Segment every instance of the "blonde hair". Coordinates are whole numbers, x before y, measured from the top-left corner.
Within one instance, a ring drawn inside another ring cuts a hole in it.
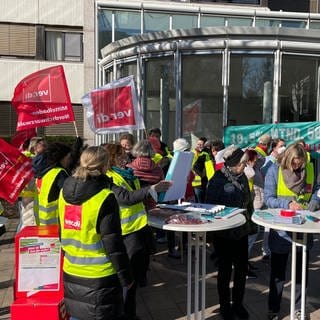
[[[290,145],[286,148],[286,150],[281,154],[280,154],[278,162],[279,162],[282,169],[288,169],[293,172],[292,163],[295,158],[303,159],[303,163],[302,167],[306,167],[305,166],[308,161],[308,159],[306,151],[303,146],[299,143],[294,143]]]
[[[82,153],[80,157],[80,164],[73,175],[74,177],[86,180],[89,177],[99,176],[105,172],[102,172],[103,168],[107,164],[108,160],[107,151],[103,147],[99,146],[92,146],[85,149]]]

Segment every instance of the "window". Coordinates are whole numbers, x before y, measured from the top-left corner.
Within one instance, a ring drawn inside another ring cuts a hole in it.
[[[52,31],[46,31],[46,60],[59,61],[83,61],[83,54],[82,33],[76,32]]]
[[[239,125],[265,123],[272,123],[272,109],[273,111],[272,100],[273,94],[272,90],[273,76],[273,56],[271,55],[237,54],[232,54],[230,62],[230,83],[228,89],[228,125]]]

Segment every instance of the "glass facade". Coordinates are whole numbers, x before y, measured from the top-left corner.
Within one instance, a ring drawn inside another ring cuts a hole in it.
[[[190,13],[186,8],[167,11],[166,3],[162,3],[162,8],[153,9],[144,4],[144,9],[106,8],[100,10],[98,14],[99,36],[99,46],[105,46],[109,43],[131,35],[141,34],[140,38],[132,38],[124,43],[125,47],[118,46],[116,54],[110,49],[114,58],[109,58],[108,48],[103,50],[103,61],[100,65],[105,82],[110,81],[114,74],[118,78],[133,74],[138,84],[138,93],[147,129],[158,126],[162,129],[163,139],[170,145],[176,137],[205,136],[210,139],[223,137],[223,127],[231,125],[246,125],[279,122],[304,121],[318,121],[319,89],[319,68],[320,50],[314,49],[320,39],[315,30],[319,29],[320,17],[299,16],[267,12],[260,14],[254,10],[236,14],[235,11],[216,12],[208,10],[201,12],[201,8],[190,7]]]

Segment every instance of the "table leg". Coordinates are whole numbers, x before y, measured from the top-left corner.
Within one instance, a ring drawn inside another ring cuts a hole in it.
[[[290,313],[290,320],[294,320],[295,316],[295,300],[296,280],[296,253],[297,243],[296,233],[293,233],[292,236],[292,255],[291,274],[291,294]]]
[[[194,264],[195,268],[194,281],[195,285],[194,283],[194,319],[197,320],[198,320],[199,308],[199,261],[200,263],[199,256],[199,246],[200,238],[199,240],[200,234],[197,232],[195,235],[195,257]]]
[[[190,320],[191,318],[191,288],[192,282],[191,284],[192,268],[191,264],[192,254],[192,249],[191,234],[192,233],[188,232],[188,239],[187,266],[187,320]]]
[[[307,258],[307,234],[303,234],[302,253],[302,270],[301,289],[301,319],[304,319],[305,317],[305,312],[306,292],[306,286]]]
[[[206,299],[206,233],[205,231],[202,235],[202,274],[202,292],[201,297],[202,301],[201,308],[201,319],[204,320],[205,318]]]

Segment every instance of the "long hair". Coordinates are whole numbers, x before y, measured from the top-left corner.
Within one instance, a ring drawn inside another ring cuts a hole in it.
[[[104,173],[103,168],[107,165],[108,159],[107,152],[103,147],[99,146],[90,146],[83,151],[80,157],[80,164],[75,171],[73,175],[74,177],[79,178],[85,180],[89,177],[99,176],[99,175]]]
[[[104,147],[107,152],[108,156],[107,166],[107,170],[111,170],[113,166],[120,167],[124,167],[124,162],[128,163],[128,157],[126,153],[120,144],[117,143],[115,144],[110,143],[105,146]]]
[[[292,163],[295,158],[303,159],[303,163],[302,167],[306,167],[305,166],[308,160],[307,154],[303,146],[299,143],[292,143],[294,144],[289,145],[285,151],[279,156],[279,158],[278,162],[279,162],[282,169],[287,169],[293,172]]]

